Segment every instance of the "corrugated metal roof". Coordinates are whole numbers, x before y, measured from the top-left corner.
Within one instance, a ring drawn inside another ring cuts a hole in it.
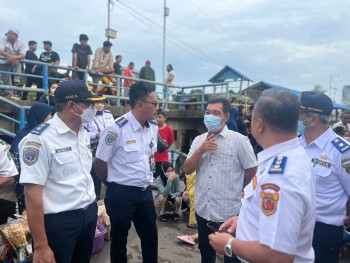
[[[209,80],[208,81],[212,83],[224,82],[225,80],[232,79],[235,81],[239,80],[248,81],[253,81],[241,73],[237,70],[236,70],[231,67],[226,65],[223,69],[222,69]]]

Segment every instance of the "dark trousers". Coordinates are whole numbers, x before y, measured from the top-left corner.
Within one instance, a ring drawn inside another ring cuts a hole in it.
[[[85,80],[85,72],[83,72],[73,71],[72,78],[75,80]]]
[[[31,77],[27,77],[26,79],[26,83],[25,87],[27,88],[28,87],[33,87],[31,86],[35,83],[38,83],[38,81],[42,81],[42,80],[37,78]],[[21,99],[23,100],[27,100],[27,98],[28,92],[26,91],[25,90],[22,94],[22,95]],[[31,73],[25,73],[28,74],[33,74]],[[41,93],[38,94],[41,95]]]
[[[211,222],[201,217],[196,213],[196,218],[198,226],[198,247],[200,251],[201,255],[201,263],[215,263],[216,261],[216,252],[211,246],[209,243],[209,240],[208,236],[213,233],[215,233],[206,225],[208,224],[206,223]],[[242,262],[237,259],[238,258],[233,258],[227,257],[225,254],[224,258],[224,262],[227,263],[239,263]],[[221,224],[224,222],[218,222],[217,223]]]
[[[313,247],[315,251],[315,263],[339,263],[339,254],[342,246],[343,238],[343,226],[338,226],[330,225],[320,222],[316,222],[314,230],[313,243]]]
[[[8,217],[13,217],[14,219],[14,215],[16,212],[16,203],[14,202],[3,199],[0,199],[0,224],[4,224],[8,222],[7,221]]]
[[[94,239],[97,220],[97,205],[94,201],[86,210],[80,209],[54,214],[48,214],[44,216],[46,235],[47,233],[48,243],[54,254],[57,263],[89,263],[92,251]]]
[[[153,202],[152,190],[150,186],[144,190],[139,187],[127,186],[112,183],[108,183],[105,202],[107,212],[110,217],[111,225],[111,242],[110,255],[111,263],[127,263],[127,242],[128,232],[131,226],[131,222],[133,222],[137,233],[141,241],[142,255],[144,263],[156,263],[158,256],[158,235],[156,223],[156,214]]]
[[[97,175],[96,171],[93,165],[92,168],[90,172],[91,176],[93,180],[95,190],[96,198],[98,201],[100,196],[101,190],[101,185],[102,185],[101,181]]]

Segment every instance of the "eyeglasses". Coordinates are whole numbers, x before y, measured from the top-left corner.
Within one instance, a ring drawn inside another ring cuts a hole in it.
[[[157,103],[159,102],[153,102],[141,101],[141,102],[150,104],[154,107],[157,108],[159,104]]]

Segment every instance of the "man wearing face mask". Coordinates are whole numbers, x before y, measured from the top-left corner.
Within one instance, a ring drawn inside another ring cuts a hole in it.
[[[342,226],[346,213],[346,204],[350,194],[350,144],[332,131],[328,126],[329,120],[333,107],[331,99],[324,94],[312,92],[303,92],[300,99],[301,103],[300,110],[299,125],[301,133],[300,143],[307,153],[310,159],[312,165],[316,183],[316,221],[313,238],[313,247],[315,251],[315,263],[332,263],[338,262],[338,258],[342,243],[343,228]]]
[[[22,171],[20,181],[24,186],[29,227],[34,240],[34,255],[33,262],[50,262],[65,263],[70,262],[89,263],[92,250],[97,219],[97,206],[95,202],[95,195],[93,181],[90,174],[92,163],[92,156],[89,135],[81,124],[89,123],[94,119],[96,112],[94,103],[105,99],[95,95],[85,81],[74,80],[61,83],[55,92],[56,102],[56,114],[52,119],[45,123],[40,124],[29,133],[20,143],[19,147],[21,167]]]
[[[184,164],[184,173],[189,174],[196,171],[195,207],[199,238],[199,247],[202,259],[201,263],[214,263],[216,258],[216,253],[209,243],[208,236],[214,232],[207,225],[208,222],[216,222],[220,224],[224,222],[229,218],[238,214],[241,204],[241,194],[244,186],[248,184],[255,174],[257,167],[257,162],[251,145],[248,138],[236,132],[228,130],[226,123],[230,116],[230,102],[225,98],[220,97],[209,100],[204,117],[204,123],[208,130],[208,132],[196,137],[192,144],[187,158]],[[225,256],[225,262],[235,262],[233,259]]]
[[[95,107],[97,111],[94,119],[91,123],[83,124],[88,133],[90,137],[91,149],[94,158],[101,133],[105,128],[114,124],[114,119],[112,113],[108,110],[104,110],[105,105],[103,100],[95,103]],[[97,176],[94,167],[91,169],[91,174],[94,181],[95,191],[98,200],[100,195],[101,189],[101,182]],[[102,95],[96,92],[96,96],[102,97]]]

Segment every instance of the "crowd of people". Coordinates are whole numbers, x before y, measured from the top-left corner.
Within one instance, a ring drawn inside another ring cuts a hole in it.
[[[150,81],[156,81],[155,71],[151,66],[151,60],[146,60],[145,64],[141,69],[138,77],[134,71],[135,63],[131,61],[125,69],[121,65],[123,59],[122,55],[118,55],[114,58],[111,51],[112,43],[108,41],[104,41],[102,47],[97,48],[92,59],[92,49],[88,43],[89,37],[85,34],[80,34],[79,39],[79,43],[74,43],[72,49],[72,64],[65,74],[59,73],[56,67],[48,67],[48,75],[50,79],[48,87],[54,82],[59,83],[60,79],[66,79],[87,80],[87,76],[90,75],[93,83],[94,90],[102,94],[111,95],[116,95],[116,88],[105,86],[99,86],[99,84],[103,84],[111,86],[117,86],[122,87],[121,95],[128,98],[128,90],[135,82],[128,78],[137,78]],[[8,85],[21,86],[19,73],[23,72],[32,76],[26,76],[25,88],[30,88],[35,84],[39,89],[43,89],[43,66],[27,62],[23,65],[20,60],[25,59],[35,62],[36,61],[49,64],[56,66],[60,65],[60,55],[54,50],[52,41],[43,41],[45,51],[38,57],[36,53],[38,43],[33,40],[28,41],[28,51],[25,44],[19,37],[20,32],[16,27],[11,27],[4,37],[0,38],[0,71],[11,72],[14,74],[0,74],[0,84]],[[165,67],[168,73],[163,84],[171,89],[175,84],[175,71],[172,65],[169,64]],[[11,91],[4,94],[10,98],[27,100],[28,92],[18,92],[19,97]],[[117,76],[122,76],[127,78],[123,81],[119,78],[120,83],[117,83]],[[37,93],[35,101],[40,101],[41,93]]]

